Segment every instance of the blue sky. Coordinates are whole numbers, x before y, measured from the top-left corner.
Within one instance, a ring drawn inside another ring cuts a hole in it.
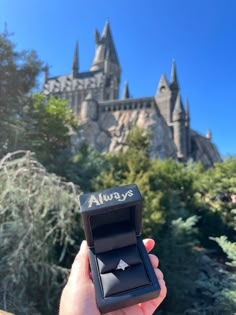
[[[214,142],[223,156],[236,155],[236,0],[200,0],[196,1],[184,0],[134,0],[60,0],[0,0],[0,30],[4,30],[4,23],[7,23],[8,31],[14,33],[12,39],[17,45],[17,49],[35,49],[42,60],[50,65],[50,76],[70,73],[76,39],[79,43],[80,71],[87,71],[91,64],[95,50],[94,37],[95,27],[101,32],[107,19],[110,23],[114,41],[122,69],[121,92],[126,80],[128,81],[131,95],[135,97],[155,95],[160,76],[163,72],[169,77],[173,58],[176,62],[178,77],[183,102],[188,96],[189,102],[192,128],[204,134],[211,128]]]

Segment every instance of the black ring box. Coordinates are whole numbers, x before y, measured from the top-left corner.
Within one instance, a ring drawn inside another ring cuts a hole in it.
[[[142,197],[136,185],[132,184],[130,185],[115,187],[105,190],[92,193],[84,194],[80,196],[80,207],[85,234],[89,249],[89,256],[90,264],[93,280],[95,287],[97,307],[102,314],[156,298],[159,295],[160,287],[155,274],[141,237],[142,219]],[[126,263],[125,268],[122,269],[117,266],[122,261]]]

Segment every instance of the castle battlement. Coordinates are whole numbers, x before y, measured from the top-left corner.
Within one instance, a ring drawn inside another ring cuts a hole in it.
[[[97,150],[101,152],[116,152],[123,149],[127,135],[136,126],[150,130],[152,135],[152,142],[150,152],[150,157],[163,158],[169,157],[178,158],[182,161],[186,161],[190,158],[202,161],[205,167],[210,167],[216,162],[221,161],[220,155],[211,141],[211,133],[205,137],[192,130],[190,126],[190,116],[188,100],[183,106],[177,75],[176,62],[172,63],[170,82],[162,73],[157,89],[156,95],[150,97],[130,98],[128,83],[125,84],[122,99],[119,98],[121,70],[109,23],[107,22],[101,36],[96,29],[95,34],[95,40],[96,48],[94,57],[89,71],[79,72],[79,61],[78,42],[76,42],[72,65],[71,73],[49,78],[48,73],[48,67],[45,68],[44,84],[42,91],[48,97],[53,96],[67,99],[69,105],[74,112],[76,116],[80,117],[82,138]],[[79,144],[81,140],[79,135],[73,142]]]
[[[153,97],[147,97],[143,98],[133,98],[122,100],[115,100],[109,101],[99,102],[99,111],[101,112],[105,112],[126,111],[131,111],[148,110],[152,110],[156,105],[155,98]]]

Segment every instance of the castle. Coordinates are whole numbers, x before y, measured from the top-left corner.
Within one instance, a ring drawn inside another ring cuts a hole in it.
[[[109,23],[106,22],[102,35],[96,30],[95,35],[96,50],[92,64],[88,72],[79,72],[79,59],[78,42],[76,43],[72,65],[71,74],[48,78],[48,68],[45,69],[44,83],[42,92],[48,96],[52,95],[58,98],[66,98],[74,113],[80,117],[81,128],[79,137],[74,135],[73,142],[74,148],[79,147],[80,141],[85,141],[101,152],[116,152],[123,149],[127,135],[134,127],[138,126],[151,132],[152,140],[150,151],[151,157],[160,158],[172,157],[181,161],[186,161],[191,158],[195,161],[201,160],[205,167],[210,167],[216,162],[220,162],[221,158],[217,149],[211,141],[211,131],[205,137],[190,128],[190,114],[187,100],[184,108],[182,103],[175,62],[172,65],[170,83],[162,73],[155,97],[130,98],[128,83],[125,84],[122,98],[119,100],[119,94],[121,70]]]

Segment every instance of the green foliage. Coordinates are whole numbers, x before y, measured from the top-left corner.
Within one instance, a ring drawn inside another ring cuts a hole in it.
[[[168,297],[157,314],[199,314],[230,315],[236,312],[236,278],[235,274],[236,258],[235,253],[236,207],[231,198],[236,194],[236,159],[232,157],[221,163],[216,164],[214,169],[204,171],[202,165],[191,161],[184,165],[170,159],[163,161],[149,159],[149,149],[151,134],[139,128],[134,128],[126,139],[126,152],[115,154],[101,155],[85,144],[81,145],[79,152],[74,153],[71,148],[71,134],[76,133],[78,123],[75,119],[65,100],[53,98],[48,99],[41,95],[28,95],[36,85],[36,78],[41,66],[35,52],[17,52],[8,34],[0,34],[0,111],[1,117],[0,156],[19,147],[33,151],[37,160],[45,166],[47,170],[61,176],[70,183],[66,183],[54,175],[49,175],[43,167],[34,158],[33,153],[20,151],[14,154],[8,154],[0,163],[0,307],[19,314],[55,314],[61,290],[67,275],[75,252],[83,237],[78,212],[78,186],[84,191],[89,191],[127,184],[136,183],[144,197],[143,236],[151,237],[156,240],[156,248],[154,252],[159,256],[168,288]],[[221,262],[225,257],[216,248],[218,243],[230,260],[226,267]]]
[[[235,309],[235,292],[235,276],[225,270],[223,265],[216,262],[214,257],[207,257],[207,252],[202,245],[214,243],[207,239],[211,236],[219,236],[222,231],[229,233],[227,223],[222,216],[222,212],[215,212],[208,201],[208,197],[212,186],[208,186],[209,178],[214,176],[214,170],[204,171],[202,165],[190,162],[185,165],[169,159],[162,161],[148,159],[148,142],[141,130],[134,130],[134,134],[131,134],[131,140],[134,136],[134,140],[130,141],[126,152],[113,155],[106,155],[107,166],[97,178],[95,184],[95,189],[102,189],[118,185],[128,184],[134,182],[138,185],[144,199],[143,235],[156,239],[156,247],[155,252],[161,260],[161,268],[164,272],[168,289],[167,299],[156,314],[226,314],[231,315]],[[222,179],[218,173],[218,182],[222,180],[226,175],[223,170],[228,167],[227,161],[225,166],[217,165],[217,172],[221,171]],[[228,175],[232,174],[233,163],[231,160]],[[231,178],[228,183],[233,183]],[[217,255],[221,255],[218,250]]]
[[[226,236],[220,236],[222,237],[212,238],[210,238],[218,243],[218,244],[227,255],[227,257],[232,261],[227,263],[227,264],[231,266],[236,267],[236,242],[233,243],[233,242],[228,241]]]
[[[80,187],[83,192],[89,192],[93,190],[94,178],[100,175],[101,171],[106,168],[107,162],[103,156],[88,145],[84,143],[80,146],[79,152],[72,157],[72,161],[67,165],[65,173],[65,177],[71,180]]]
[[[8,155],[0,161],[0,181],[1,185],[0,196],[0,276],[1,280],[0,287],[0,309],[6,309],[20,315],[35,314],[55,314],[62,288],[69,271],[65,268],[66,264],[71,265],[71,257],[68,262],[68,252],[75,251],[75,245],[80,243],[82,233],[78,213],[78,189],[71,183],[64,183],[57,176],[47,174],[44,168],[35,160],[30,152],[18,152]],[[37,311],[32,311],[33,306]]]
[[[77,125],[76,121],[72,112],[69,108],[66,100],[60,99],[56,99],[55,97],[51,97],[47,100],[45,96],[37,94],[28,100],[28,104],[24,108],[24,114],[23,118],[25,132],[24,133],[22,147],[35,152],[37,160],[46,166],[49,171],[54,172],[61,175],[62,162],[65,162],[70,155],[71,147],[71,135],[73,128],[76,129]]]
[[[129,150],[132,150],[138,152],[145,152],[143,153],[147,156],[149,152],[149,149],[151,137],[151,133],[142,129],[143,128],[136,127],[132,129],[128,135],[126,141],[126,145],[128,146]]]
[[[10,35],[7,32],[0,34],[0,118],[1,116],[0,125],[1,132],[0,137],[0,156],[4,156],[8,151],[15,150],[17,146],[17,140],[21,137],[22,128],[20,118],[22,114],[22,109],[27,95],[36,85],[36,78],[41,68],[41,63],[39,60],[35,51],[26,51],[18,52],[15,50],[15,46],[10,39]]]
[[[235,234],[236,226],[236,205],[231,198],[234,198],[236,183],[236,158],[230,157],[222,163],[217,163],[214,169],[211,169],[204,173],[199,180],[199,192],[198,199],[200,208],[199,214],[202,218],[200,223],[202,227],[203,245],[212,248],[216,248],[213,242],[207,240],[210,236],[217,237],[225,234],[231,242],[236,240]]]

